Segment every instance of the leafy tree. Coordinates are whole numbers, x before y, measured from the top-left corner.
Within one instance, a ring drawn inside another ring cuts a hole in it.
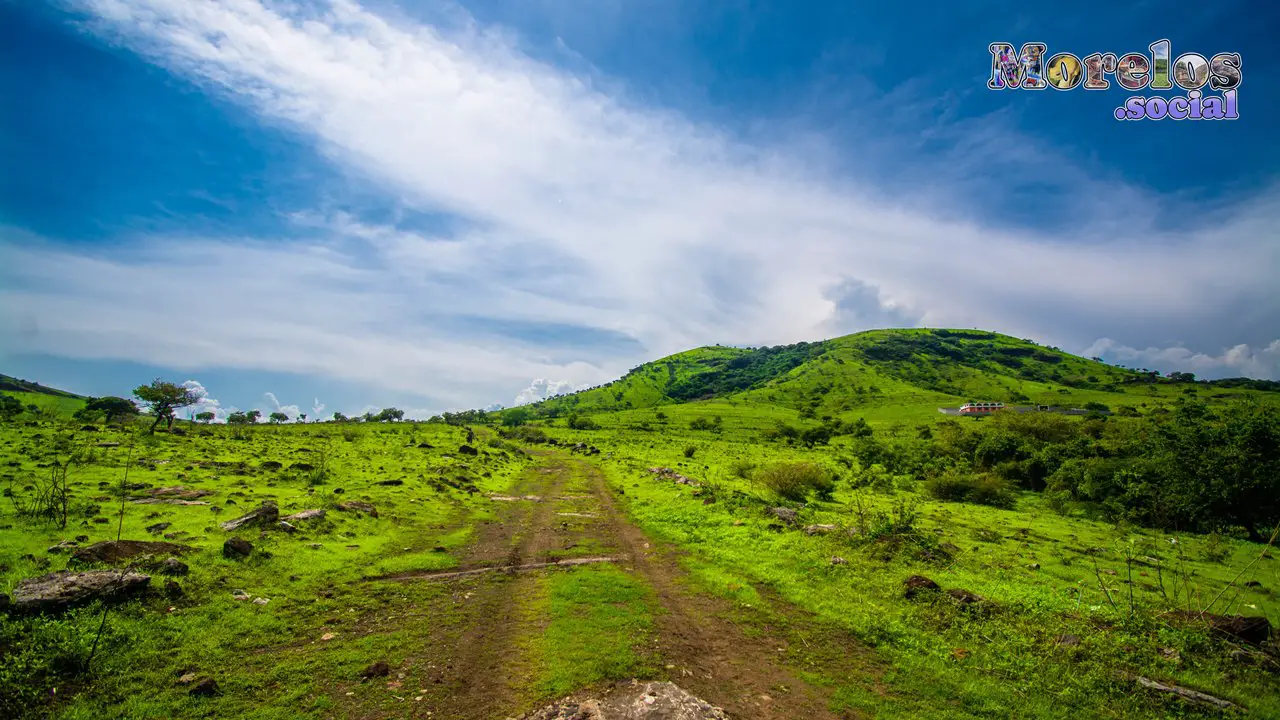
[[[248,424],[256,424],[261,417],[261,411],[257,409],[254,409],[247,412],[246,416]]]
[[[236,411],[229,414],[227,418],[227,423],[233,425],[242,425],[250,423],[246,413],[242,411]]]
[[[506,427],[518,427],[524,424],[528,421],[532,414],[528,408],[524,407],[517,407],[501,412],[501,424]]]
[[[347,422],[348,418],[340,412],[333,412],[333,421],[341,423],[342,422]]]
[[[119,418],[123,419],[138,414],[139,409],[135,402],[125,398],[113,396],[107,396],[98,398],[92,398],[87,401],[84,410],[95,415],[102,415],[104,424],[109,424],[115,419]]]
[[[392,407],[383,409],[373,418],[379,422],[394,422],[402,420],[404,416],[405,411]],[[366,414],[366,419],[368,422],[368,417]]]
[[[307,414],[299,414],[299,416],[298,421],[305,424],[307,419]]]
[[[171,428],[175,410],[194,404],[200,400],[200,395],[193,389],[157,378],[151,384],[139,386],[132,392],[142,403],[146,404],[156,418],[149,431],[153,433],[161,421],[167,419]]]
[[[212,422],[216,416],[214,412],[210,411],[203,411],[196,414],[195,419],[206,424]]]
[[[273,424],[278,424],[289,421],[288,415],[280,411],[276,411],[269,414],[268,419]]]

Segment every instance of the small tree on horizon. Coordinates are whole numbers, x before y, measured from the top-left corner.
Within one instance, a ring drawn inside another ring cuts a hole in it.
[[[267,417],[272,424],[279,424],[288,421],[288,415],[279,411],[274,411]]]
[[[132,392],[142,403],[146,404],[156,418],[148,432],[153,433],[162,420],[168,420],[168,426],[172,426],[175,411],[194,404],[200,400],[199,394],[193,389],[157,378],[151,384],[138,387]]]
[[[256,424],[261,417],[261,411],[257,409],[252,410],[247,412],[246,416],[248,424]]]
[[[212,422],[215,418],[215,413],[211,411],[203,411],[198,413],[194,416],[196,420],[206,424]]]

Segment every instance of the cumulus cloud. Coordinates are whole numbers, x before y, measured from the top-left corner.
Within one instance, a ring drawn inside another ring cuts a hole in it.
[[[1139,349],[1122,344],[1108,338],[1101,338],[1085,350],[1084,355],[1101,357],[1108,361],[1130,367],[1146,368],[1166,373],[1175,371],[1192,372],[1205,379],[1240,376],[1280,381],[1280,338],[1263,347],[1253,348],[1246,344],[1240,344],[1224,349],[1217,355],[1192,350],[1181,346]]]
[[[832,176],[783,145],[749,144],[660,108],[643,108],[613,85],[581,77],[522,55],[514,39],[466,19],[439,26],[390,21],[347,0],[314,6],[241,0],[80,0],[94,31],[312,141],[334,164],[364,178],[406,207],[450,217],[447,231],[415,231],[311,207],[293,215],[304,239],[127,237],[110,254],[64,247],[0,228],[9,248],[0,277],[0,340],[17,338],[22,328],[40,328],[23,342],[34,351],[75,357],[140,359],[177,368],[225,367],[289,372],[357,382],[429,399],[435,407],[479,407],[517,391],[516,404],[544,397],[547,387],[521,388],[528,379],[555,377],[568,388],[598,384],[647,359],[713,342],[759,345],[793,342],[880,323],[991,328],[1064,346],[1083,346],[1103,334],[1140,347],[1171,336],[1201,347],[1267,342],[1280,316],[1280,296],[1273,291],[1280,244],[1272,241],[1280,209],[1273,192],[1192,230],[1162,229],[1141,211],[1095,225],[1083,220],[1064,235],[989,227],[882,198],[869,181]],[[578,328],[582,337],[605,338],[624,355],[564,354],[511,327]],[[168,336],[153,329],[175,315],[202,331],[194,336]],[[1146,198],[1134,187],[1100,188],[1131,206]],[[482,336],[456,331],[477,316],[493,320]],[[1071,167],[1042,148],[1025,161]],[[188,289],[208,285],[237,288],[216,298]],[[271,353],[244,353],[241,348],[268,346]],[[959,144],[981,155],[984,143]]]
[[[572,382],[564,380],[558,381],[539,378],[532,381],[529,386],[519,392],[513,401],[513,407],[537,402],[552,397],[573,392],[578,389]]]
[[[214,422],[225,422],[226,416],[235,409],[223,408],[219,400],[210,396],[207,390],[199,381],[192,379],[182,383],[183,387],[193,390],[199,400],[184,410],[193,419],[198,413],[209,412],[214,412]]]
[[[285,405],[281,404],[274,393],[270,392],[266,392],[263,397],[272,405],[266,410],[268,415],[272,412],[280,412],[286,415],[292,421],[297,419],[301,412],[299,406],[295,404]]]

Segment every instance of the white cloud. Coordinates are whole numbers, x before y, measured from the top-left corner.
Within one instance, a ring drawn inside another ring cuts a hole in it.
[[[301,412],[301,410],[297,404],[282,405],[273,392],[265,392],[264,397],[271,403],[271,407],[267,408],[264,415],[268,415],[272,412],[280,412],[286,415],[292,421],[297,419]]]
[[[646,359],[713,342],[759,345],[808,340],[848,327],[895,320],[933,326],[985,327],[1074,347],[1106,334],[1139,345],[1170,336],[1205,346],[1262,341],[1280,316],[1280,298],[1273,289],[1280,242],[1273,242],[1280,215],[1274,192],[1192,231],[1160,231],[1148,212],[1107,213],[1098,226],[1083,222],[1068,237],[1004,230],[921,211],[930,188],[900,203],[882,198],[872,183],[832,177],[786,147],[750,145],[661,109],[640,107],[613,87],[523,57],[511,38],[464,21],[445,28],[389,22],[347,0],[338,0],[323,13],[253,0],[83,0],[95,30],[311,139],[334,163],[377,185],[407,207],[453,216],[457,230],[436,234],[386,227],[316,208],[293,217],[311,236],[303,240],[142,237],[100,254],[62,248],[6,230],[8,263],[0,272],[0,339],[20,337],[30,350],[74,357],[136,359],[177,368],[221,367],[281,371],[351,381],[423,397],[439,408],[479,407],[518,390],[517,404],[539,395],[526,379],[555,377],[575,387],[599,384]],[[498,337],[443,332],[441,320],[463,316],[500,319],[509,327],[552,323],[638,341],[627,356],[573,361],[520,334]],[[186,336],[154,332],[175,315],[201,332]],[[1106,195],[1127,206],[1145,198],[1134,188],[1115,187]],[[192,293],[192,287],[234,288],[234,292]],[[987,139],[980,134],[970,148],[978,157]],[[1025,162],[1046,161],[1043,147]]]
[[[1178,346],[1160,348],[1152,347],[1139,349],[1127,346],[1107,338],[1101,338],[1084,351],[1083,355],[1101,357],[1108,361],[1129,367],[1146,368],[1166,373],[1174,371],[1191,372],[1206,378],[1236,377],[1240,376],[1276,380],[1280,380],[1280,338],[1263,347],[1253,348],[1246,343],[1223,349],[1216,355],[1193,351],[1187,348]]]
[[[194,418],[196,414],[207,412],[214,412],[214,422],[224,422],[228,414],[235,410],[223,408],[218,400],[209,396],[207,389],[197,380],[192,379],[184,381],[181,386],[192,389],[199,398],[196,403],[182,410],[189,418]]]
[[[532,381],[530,386],[519,392],[513,401],[513,407],[537,402],[552,397],[573,392],[579,388],[569,381],[563,380],[558,381],[539,378]]]

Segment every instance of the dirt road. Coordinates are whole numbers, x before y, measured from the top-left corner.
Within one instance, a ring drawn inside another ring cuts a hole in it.
[[[598,468],[585,459],[543,453],[538,464],[523,476],[511,496],[492,500],[501,507],[498,520],[482,524],[453,574],[404,574],[377,581],[450,583],[446,627],[435,647],[424,648],[422,662],[439,673],[424,697],[410,707],[410,717],[491,720],[512,717],[554,698],[539,697],[528,687],[532,669],[524,640],[538,635],[547,620],[524,609],[539,572],[575,572],[571,567],[546,566],[557,561],[612,562],[650,587],[658,602],[655,648],[663,676],[728,712],[733,718],[839,718],[828,709],[827,690],[808,684],[778,660],[791,639],[767,625],[744,628],[730,619],[740,614],[726,601],[691,590],[672,550],[654,542],[627,520]]]

